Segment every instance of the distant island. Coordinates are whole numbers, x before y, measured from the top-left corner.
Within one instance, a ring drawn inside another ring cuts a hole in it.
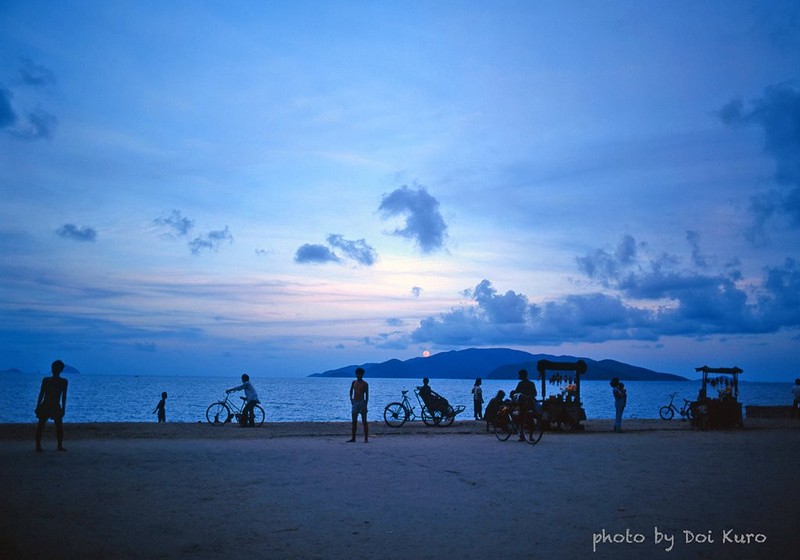
[[[403,361],[395,359],[380,363],[371,363],[352,365],[309,375],[309,377],[320,377],[331,378],[352,377],[356,367],[363,367],[367,377],[378,378],[413,378],[472,379],[479,377],[486,379],[516,379],[518,370],[523,369],[529,370],[531,378],[536,378],[538,374],[536,369],[538,361],[543,359],[555,362],[574,362],[581,359],[587,363],[587,372],[580,378],[586,380],[606,380],[616,377],[622,380],[647,381],[686,381],[686,377],[669,373],[659,372],[609,359],[597,361],[590,359],[564,355],[532,354],[528,352],[503,348],[481,349],[471,349],[443,352],[426,357],[417,357]]]
[[[8,369],[0,370],[0,375],[7,374],[21,374],[26,373],[21,370],[17,368],[12,368]],[[69,365],[65,365],[64,374],[78,374],[81,372],[76,368]],[[45,373],[50,374],[49,370]]]

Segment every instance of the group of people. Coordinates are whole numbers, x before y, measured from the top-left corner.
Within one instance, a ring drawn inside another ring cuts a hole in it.
[[[41,440],[44,426],[50,418],[55,424],[58,451],[65,451],[63,444],[63,419],[66,409],[68,381],[60,376],[66,366],[60,359],[51,363],[51,377],[43,378],[35,410],[38,421],[35,438],[37,452],[42,451]],[[369,395],[369,385],[363,378],[366,370],[358,366],[355,371],[356,379],[352,381],[349,393],[351,404],[351,437],[348,442],[356,442],[358,418],[362,419],[364,442],[368,443],[367,406]],[[477,378],[472,389],[475,420],[494,418],[505,401],[506,393],[501,390],[491,399],[483,412],[482,378]],[[246,402],[242,412],[241,427],[254,427],[254,408],[260,401],[256,390],[247,374],[242,374],[240,385],[226,390],[226,393],[244,390]],[[534,404],[537,394],[536,386],[528,377],[528,373],[524,368],[518,371],[518,384],[511,394],[512,401],[524,401],[525,406],[521,406],[522,415]],[[627,403],[627,391],[622,381],[615,377],[610,380],[615,406],[614,432],[622,432],[622,416]],[[440,405],[447,406],[447,401],[432,391],[428,378],[423,378],[423,385],[419,388],[421,397],[431,411]],[[800,377],[792,388],[793,401],[792,408],[792,417],[797,417],[800,410]],[[163,391],[161,398],[153,412],[158,414],[158,422],[165,422],[167,393]]]

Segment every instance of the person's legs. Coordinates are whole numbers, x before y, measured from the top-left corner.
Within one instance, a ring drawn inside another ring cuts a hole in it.
[[[362,423],[364,431],[364,441],[368,443],[368,434],[367,413],[366,406],[363,406],[361,411]],[[354,436],[355,438],[355,434],[354,432]]]
[[[41,439],[44,426],[47,421],[47,417],[39,417],[38,423],[35,436],[36,450],[41,451],[42,450],[41,443]]]
[[[622,432],[621,424],[623,412],[624,408],[619,406],[616,407],[616,413],[614,427],[614,432]]]
[[[254,408],[258,401],[252,400],[253,401],[248,401],[243,411],[243,421],[245,426],[251,427],[255,427],[254,420]]]
[[[58,450],[64,450],[63,445],[63,425],[62,418],[57,415],[54,419],[53,418],[56,430],[57,442],[57,446]]]

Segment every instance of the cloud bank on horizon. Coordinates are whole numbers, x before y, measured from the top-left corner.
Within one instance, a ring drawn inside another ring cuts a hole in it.
[[[105,11],[88,2],[73,10],[34,2],[4,7],[0,51],[11,64],[0,73],[0,187],[2,191],[0,369],[42,370],[56,355],[88,372],[303,375],[339,366],[421,355],[423,351],[498,346],[620,360],[682,375],[697,365],[737,365],[759,378],[794,379],[800,359],[800,25],[800,7],[789,1],[760,6],[740,1],[658,5],[640,3],[507,5],[410,4],[405,6],[276,2],[257,7],[243,3],[207,7],[114,3]]]

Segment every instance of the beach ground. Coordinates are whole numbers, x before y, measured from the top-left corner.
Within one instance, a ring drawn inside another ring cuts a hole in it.
[[[539,445],[498,440],[479,423],[459,422],[449,428],[427,428],[416,422],[397,430],[372,422],[370,442],[349,443],[349,423],[269,424],[255,429],[199,424],[65,424],[67,452],[57,453],[51,424],[44,436],[44,453],[33,452],[33,424],[0,424],[0,486],[4,489],[0,522],[0,559],[215,558],[227,556],[273,559],[472,558],[791,558],[800,544],[800,490],[796,480],[800,448],[800,421],[748,421],[744,429],[696,432],[680,421],[628,421],[625,434],[611,433],[611,421],[596,420],[583,433],[546,433]]]

